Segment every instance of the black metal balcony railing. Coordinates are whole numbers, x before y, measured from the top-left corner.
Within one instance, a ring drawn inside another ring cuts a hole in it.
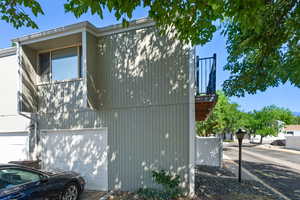
[[[196,67],[195,71],[196,85],[196,94],[199,95],[211,95],[216,93],[216,54],[212,54],[214,55],[211,57],[199,58],[199,56],[196,57]]]

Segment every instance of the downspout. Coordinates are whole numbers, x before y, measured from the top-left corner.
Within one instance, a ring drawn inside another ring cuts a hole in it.
[[[18,80],[19,80],[18,84],[17,99],[17,112],[19,115],[24,117],[32,121],[34,125],[34,135],[35,139],[34,140],[35,142],[34,147],[34,151],[32,152],[29,151],[29,158],[32,159],[32,157],[31,153],[36,152],[35,155],[35,159],[39,161],[39,157],[37,151],[38,143],[37,136],[38,138],[37,130],[38,126],[37,117],[37,113],[33,113],[35,114],[35,118],[25,115],[27,114],[22,113],[21,108],[22,104],[20,100],[21,99],[20,94],[21,89],[22,85],[22,72],[23,74],[22,67],[22,60],[20,57],[20,44],[21,43],[17,42],[17,50],[16,55],[17,53],[18,67]],[[32,122],[29,126],[31,132],[31,128]],[[30,146],[30,139],[29,141],[29,148]]]

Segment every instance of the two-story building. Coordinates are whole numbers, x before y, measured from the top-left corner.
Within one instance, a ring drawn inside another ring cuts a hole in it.
[[[149,19],[141,19],[130,23],[128,27],[117,25],[101,28],[97,28],[88,22],[84,22],[18,38],[13,40],[16,45],[16,62],[19,72],[18,113],[30,117],[31,121],[29,153],[34,159],[39,158],[44,168],[53,167],[77,171],[85,177],[88,189],[103,190],[135,190],[141,187],[150,187],[154,186],[151,176],[151,170],[164,169],[180,174],[182,181],[181,185],[192,193],[194,188],[194,176],[193,169],[195,158],[195,120],[204,120],[216,101],[215,94],[215,57],[205,59],[205,63],[210,63],[209,68],[194,71],[202,60],[195,57],[195,48],[185,44],[174,38],[172,31],[167,35],[161,35],[154,22]],[[195,97],[197,87],[199,94]],[[205,72],[205,79],[201,80]]]

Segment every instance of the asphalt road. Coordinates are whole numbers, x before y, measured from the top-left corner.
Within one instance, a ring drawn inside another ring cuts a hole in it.
[[[277,150],[260,149],[253,147],[243,147],[246,151],[244,151],[242,157],[243,159],[242,166],[256,176],[262,180],[267,184],[280,192],[292,200],[300,200],[300,168],[298,169],[294,167],[290,168],[286,163],[291,162],[296,164],[300,164],[300,154],[296,154],[292,153],[276,151]],[[228,148],[224,148],[224,154],[229,157],[233,160],[237,162],[238,158],[238,147],[230,147]],[[283,162],[279,163],[270,161],[272,158],[279,159]],[[271,159],[266,160],[259,155],[270,158]],[[250,155],[245,152],[248,151],[253,153]]]

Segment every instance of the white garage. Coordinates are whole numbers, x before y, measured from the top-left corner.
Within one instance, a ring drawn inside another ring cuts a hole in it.
[[[7,163],[10,161],[14,161],[27,160],[28,158],[28,151],[29,147],[28,138],[28,132],[9,132],[1,133],[0,131],[0,163]]]
[[[108,149],[107,142],[107,128],[102,128],[100,129],[81,129],[71,130],[67,129],[63,130],[42,130],[41,133],[41,154],[42,166],[44,169],[51,168],[55,168],[74,171],[80,173],[85,179],[87,183],[86,188],[90,190],[95,190],[108,191],[108,180],[107,153]]]

